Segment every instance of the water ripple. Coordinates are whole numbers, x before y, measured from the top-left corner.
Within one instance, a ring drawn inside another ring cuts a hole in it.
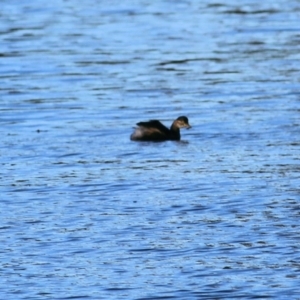
[[[244,299],[262,298],[297,299],[299,292],[299,154],[299,74],[299,5],[298,1],[257,2],[247,1],[242,4],[234,0],[224,3],[205,1],[201,4],[191,1],[163,2],[135,1],[102,3],[54,0],[55,2],[36,1],[15,5],[14,1],[3,1],[1,8],[1,58],[0,117],[2,142],[0,148],[0,172],[1,262],[2,280],[0,294],[2,299]],[[168,125],[180,115],[187,115],[193,127],[188,131],[181,130],[181,142],[149,143],[135,143],[128,140],[135,124],[141,120],[158,119]]]

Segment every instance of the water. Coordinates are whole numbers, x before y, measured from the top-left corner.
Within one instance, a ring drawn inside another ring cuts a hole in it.
[[[299,169],[300,51],[300,1],[244,1],[153,1],[131,0],[121,4],[117,1],[7,1],[1,3],[0,43],[1,76],[0,99],[1,144],[0,153],[1,202],[0,299],[7,299],[300,299]],[[160,118],[167,126],[180,115],[188,115],[192,129],[182,131],[182,142],[134,143],[129,138],[136,121]]]

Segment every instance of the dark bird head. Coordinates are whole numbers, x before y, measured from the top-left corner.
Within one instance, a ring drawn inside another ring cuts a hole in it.
[[[192,127],[189,124],[188,118],[185,116],[181,116],[179,117],[175,120],[175,122],[177,127],[180,128],[186,128],[188,129]]]

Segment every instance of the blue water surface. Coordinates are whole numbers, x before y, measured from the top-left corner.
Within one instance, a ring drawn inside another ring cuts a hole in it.
[[[158,1],[140,0],[119,1],[71,0],[37,1],[3,0],[1,4],[0,21],[0,135],[0,234],[0,299],[7,299],[215,299],[300,299],[300,187],[299,135],[300,89],[300,1],[284,1],[231,0],[225,1],[203,0]],[[140,143],[130,141],[129,137],[136,122],[157,118],[168,126],[180,115],[188,116],[192,129],[181,131],[182,138],[180,142]]]

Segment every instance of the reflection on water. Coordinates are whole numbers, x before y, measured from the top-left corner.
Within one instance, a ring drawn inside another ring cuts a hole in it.
[[[1,4],[0,91],[1,132],[2,140],[0,149],[1,169],[1,268],[2,272],[1,299],[159,299],[284,298],[294,299],[298,296],[299,268],[299,108],[299,1],[293,0],[286,7],[286,2],[229,1],[225,3],[206,1],[199,3],[195,1],[159,2],[139,1],[100,3],[90,0],[84,2],[54,1],[56,2],[35,1],[28,3],[5,1]],[[182,133],[182,142],[134,143],[128,139],[137,121],[156,118],[169,125],[178,115],[187,115],[193,127]]]

